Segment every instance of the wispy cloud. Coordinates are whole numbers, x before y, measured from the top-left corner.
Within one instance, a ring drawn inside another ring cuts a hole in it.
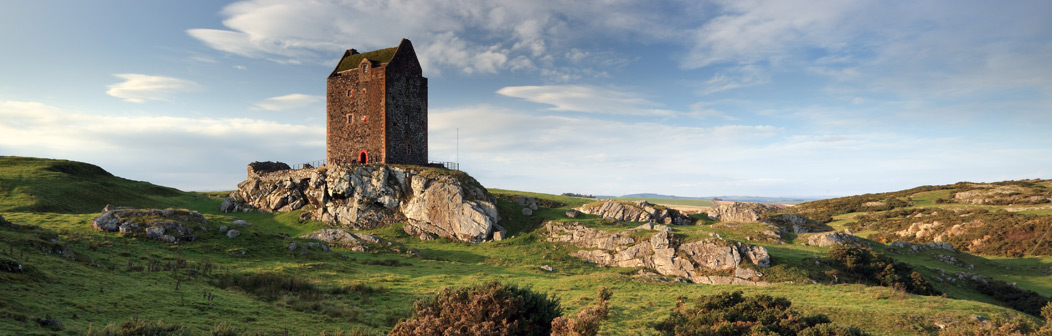
[[[825,133],[811,133],[768,125],[735,124],[703,127],[652,122],[632,122],[595,118],[591,115],[547,115],[487,105],[431,110],[429,152],[433,160],[453,160],[459,154],[461,166],[482,182],[498,181],[501,188],[559,193],[564,192],[609,193],[658,192],[685,195],[755,194],[770,195],[845,195],[902,189],[927,184],[953,183],[962,180],[995,180],[1027,178],[1052,173],[1052,147],[1009,140],[999,141],[962,136],[919,136],[894,132],[856,130]]]
[[[580,85],[549,85],[545,86],[520,86],[504,87],[496,92],[505,96],[518,98],[537,103],[552,105],[551,110],[623,115],[660,115],[669,116],[675,114],[675,112],[658,108],[660,104],[648,100],[635,93],[611,89]]]
[[[170,101],[171,96],[179,92],[183,92],[193,90],[199,87],[197,83],[187,80],[171,77],[159,76],[140,74],[115,74],[114,76],[125,80],[119,83],[108,85],[106,93],[111,96],[123,99],[128,102],[139,103],[144,103],[149,100],[166,101]]]
[[[581,61],[583,56],[598,57],[610,51],[595,50],[593,54],[575,45],[577,41],[589,41],[599,36],[667,41],[679,37],[682,30],[669,24],[663,12],[695,12],[678,7],[702,6],[683,2],[674,8],[632,2],[604,1],[594,3],[566,0],[527,2],[512,0],[486,0],[444,1],[414,0],[395,2],[354,2],[325,0],[304,2],[292,2],[272,0],[248,0],[232,4],[223,9],[225,29],[189,29],[188,34],[215,49],[247,57],[265,59],[283,63],[315,63],[332,61],[333,55],[349,47],[365,50],[389,47],[404,37],[413,39],[425,71],[439,73],[445,68],[468,74],[488,74],[510,70],[554,71],[551,67],[539,68],[544,59]],[[612,65],[601,61],[581,65],[578,67],[599,68]]]
[[[271,111],[277,111],[302,108],[324,101],[325,97],[321,96],[295,93],[286,95],[268,98],[261,102],[255,104],[255,108]]]

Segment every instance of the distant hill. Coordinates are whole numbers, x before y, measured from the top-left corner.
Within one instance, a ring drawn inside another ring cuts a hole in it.
[[[690,197],[658,194],[654,193],[638,193],[619,196],[595,196],[599,199],[615,198],[636,199],[675,199],[698,200],[703,200],[710,201],[714,199],[729,201],[761,203],[796,204],[823,199],[814,197],[773,197],[751,196],[712,196]]]
[[[143,182],[130,180],[114,176],[102,168],[91,164],[73,161],[23,157],[0,156],[0,212],[38,212],[83,213],[98,212],[107,204],[124,205],[142,207],[160,206],[171,202],[171,198],[187,197],[188,194],[173,188],[165,187]]]

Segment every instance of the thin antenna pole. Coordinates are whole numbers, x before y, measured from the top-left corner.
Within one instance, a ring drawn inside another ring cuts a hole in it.
[[[457,128],[456,131],[456,152],[455,161],[457,162],[458,170],[459,168],[459,128]]]

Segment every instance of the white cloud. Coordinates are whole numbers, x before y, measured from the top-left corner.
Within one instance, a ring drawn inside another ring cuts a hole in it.
[[[139,103],[144,103],[149,100],[166,101],[170,101],[170,98],[174,93],[195,90],[199,85],[191,81],[177,78],[140,74],[114,74],[125,81],[119,83],[108,85],[107,94],[114,97],[121,98],[128,102]]]
[[[286,95],[268,98],[261,102],[254,104],[256,108],[272,111],[277,111],[302,108],[324,101],[325,97],[321,96],[295,93]]]
[[[331,61],[333,55],[349,47],[362,51],[390,47],[402,38],[414,39],[425,72],[441,72],[440,67],[451,67],[466,74],[488,74],[509,69],[527,69],[522,61],[510,61],[525,57],[532,59],[554,55],[562,59],[577,42],[593,40],[598,34],[611,37],[667,41],[679,37],[682,30],[666,23],[668,19],[661,15],[662,7],[628,1],[601,1],[590,3],[571,0],[528,2],[513,0],[462,0],[452,1],[413,0],[393,2],[320,0],[301,2],[270,0],[247,0],[228,5],[222,12],[226,29],[189,29],[186,33],[215,49],[247,57],[266,59],[283,63],[318,63]],[[682,3],[676,6],[693,7],[699,4]],[[587,67],[602,67],[605,63],[597,62]]]
[[[568,111],[624,115],[660,115],[669,116],[675,114],[674,112],[657,108],[660,104],[648,100],[635,93],[580,85],[549,85],[545,86],[522,86],[504,87],[496,92],[501,95],[518,98],[537,103],[552,105],[551,111]]]
[[[776,62],[788,54],[810,47],[836,49],[843,46],[845,32],[856,25],[843,22],[866,2],[842,0],[823,0],[819,1],[803,0],[790,1],[768,0],[756,0],[736,1],[717,1],[724,14],[709,20],[695,32],[692,51],[681,63],[684,68],[693,69],[719,63],[749,64],[759,62]]]
[[[760,85],[770,82],[770,76],[753,65],[743,65],[729,68],[718,72],[710,79],[703,83],[701,93],[704,95],[745,87]]]
[[[244,168],[247,163],[254,161],[278,160],[293,163],[324,159],[324,126],[292,125],[263,120],[240,118],[193,118],[162,116],[118,116],[89,114],[34,102],[0,101],[0,152],[11,155],[72,159],[97,164],[119,176],[181,188],[185,190],[230,190],[244,178]]]

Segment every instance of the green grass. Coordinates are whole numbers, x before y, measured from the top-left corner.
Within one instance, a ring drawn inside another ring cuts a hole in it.
[[[14,334],[41,335],[77,335],[134,318],[180,324],[195,334],[205,334],[221,323],[249,334],[316,335],[323,331],[359,330],[369,334],[384,334],[401,319],[408,317],[416,300],[448,286],[465,286],[494,279],[529,286],[538,291],[556,295],[568,314],[593,304],[598,287],[612,288],[610,320],[601,325],[603,335],[656,335],[649,325],[664,318],[680,296],[692,297],[734,290],[789,298],[800,313],[828,315],[834,322],[858,326],[877,335],[934,334],[933,323],[948,318],[967,321],[974,313],[989,318],[1017,314],[972,291],[945,283],[936,283],[949,297],[914,296],[887,288],[848,284],[811,283],[806,277],[823,269],[813,263],[829,249],[803,245],[799,239],[783,242],[744,239],[767,227],[757,223],[717,224],[677,227],[675,233],[687,240],[707,238],[714,232],[729,239],[767,247],[775,267],[762,271],[789,282],[764,286],[716,286],[652,280],[632,275],[635,269],[596,266],[567,255],[578,249],[550,242],[536,228],[546,220],[576,222],[613,231],[626,230],[640,223],[613,223],[587,214],[571,220],[564,211],[591,202],[587,199],[496,189],[489,190],[499,196],[498,206],[511,237],[499,242],[472,244],[443,240],[421,241],[402,232],[400,224],[367,231],[393,243],[367,252],[309,250],[305,257],[287,249],[289,242],[307,243],[298,236],[327,227],[319,222],[299,220],[300,211],[278,214],[216,212],[222,193],[182,193],[155,199],[159,207],[184,207],[202,212],[212,227],[229,224],[236,218],[251,222],[237,239],[230,239],[211,229],[196,240],[175,245],[95,231],[89,224],[99,209],[81,212],[2,209],[2,216],[19,226],[0,226],[0,260],[19,261],[27,270],[23,273],[0,273],[0,330]],[[912,254],[875,244],[878,251],[910,264],[930,278],[944,272],[968,272],[1016,283],[1021,287],[1052,295],[1052,284],[1046,272],[1052,265],[1052,258],[987,258],[959,253],[953,256],[974,268],[949,265],[935,258],[938,250]],[[23,173],[21,184],[41,188],[56,187],[57,177],[36,171],[9,167],[0,170],[1,182]],[[505,199],[516,196],[538,197],[544,205],[531,216],[523,216],[519,205]],[[59,330],[43,328],[36,321],[47,316],[60,320],[66,326]],[[540,270],[541,264],[555,267],[555,272]],[[104,201],[118,192],[97,195]],[[33,203],[19,200],[16,207]]]
[[[149,183],[129,180],[114,176],[98,166],[72,161],[3,156],[0,159],[0,212],[38,212],[81,213],[98,212],[107,204],[141,207],[160,207],[194,202],[194,195],[171,188],[154,185]]]

